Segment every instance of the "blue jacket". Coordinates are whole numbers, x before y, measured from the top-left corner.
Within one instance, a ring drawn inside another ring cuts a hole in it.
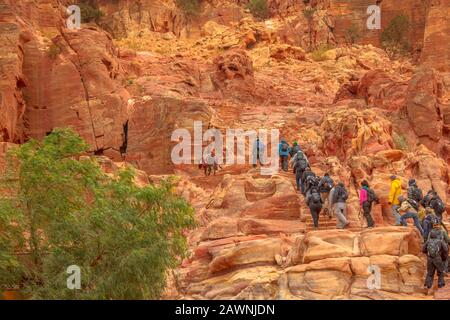
[[[282,156],[288,156],[289,154],[290,149],[289,145],[286,141],[282,140],[281,141],[279,144],[279,155]],[[285,143],[288,145],[287,151],[282,151],[282,144]]]

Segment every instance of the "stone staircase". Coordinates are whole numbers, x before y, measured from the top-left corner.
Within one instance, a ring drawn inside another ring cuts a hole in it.
[[[303,219],[301,220],[305,222],[306,228],[306,232],[315,231],[314,226],[313,220],[309,210],[304,200],[304,196],[298,191],[299,205],[300,208],[306,208],[301,214]],[[329,217],[323,213],[323,208],[319,218],[319,225],[318,230],[332,230],[336,229],[337,221],[335,216]],[[355,232],[359,232],[363,229],[361,226],[359,221],[350,220],[350,226],[345,229]],[[280,175],[289,178],[292,182],[294,188],[296,188],[295,177],[290,168],[288,172],[280,171]]]
[[[437,288],[437,276],[435,276],[434,283],[435,281],[434,285],[436,286],[436,291],[434,291],[434,299],[439,300],[450,300],[450,276],[448,275],[445,279],[446,284],[447,285],[442,288]]]

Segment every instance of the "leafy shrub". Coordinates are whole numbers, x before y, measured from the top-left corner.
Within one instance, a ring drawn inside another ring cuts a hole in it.
[[[93,22],[98,23],[104,14],[93,1],[87,0],[82,0],[79,4],[82,24],[83,23],[88,23]]]
[[[331,49],[330,46],[324,45],[311,52],[311,57],[314,61],[318,62],[327,60],[328,58],[326,54],[326,52],[330,50]]]
[[[56,58],[61,52],[61,48],[57,45],[53,43],[48,47],[47,52],[47,53],[52,60],[56,59]]]
[[[164,289],[167,270],[176,266],[187,253],[187,244],[184,231],[194,226],[193,210],[185,200],[174,195],[171,180],[163,180],[159,186],[151,185],[141,188],[135,185],[133,169],[122,169],[115,178],[103,172],[94,158],[82,157],[90,147],[70,129],[55,129],[42,142],[31,140],[9,153],[9,170],[2,180],[11,192],[0,197],[0,226],[15,226],[17,230],[7,230],[9,239],[0,233],[0,281],[4,276],[4,270],[12,269],[17,262],[9,257],[13,243],[26,243],[21,247],[30,253],[24,285],[27,297],[42,299],[157,299]],[[81,290],[67,290],[67,266],[76,265],[81,269]]]
[[[313,47],[312,40],[312,28],[313,18],[316,11],[316,10],[317,9],[308,7],[303,10],[303,15],[306,19],[308,23],[309,42],[309,51],[312,51]]]
[[[396,133],[394,133],[393,136],[394,147],[397,149],[406,151],[409,149],[408,144],[406,139],[403,135]]]
[[[314,13],[317,11],[315,10],[317,9],[313,8],[307,7],[309,8],[305,8],[302,12],[304,17],[309,21],[311,21],[313,19]]]
[[[268,8],[267,0],[250,0],[250,1],[247,6],[247,7],[255,18],[266,19],[270,17],[269,6]]]
[[[405,15],[401,14],[393,18],[385,30],[383,30],[381,37],[382,45],[386,50],[392,54],[405,54],[411,50],[411,46],[409,41],[407,38],[410,28],[410,23],[409,18]]]
[[[357,24],[356,23],[352,23],[346,30],[345,34],[345,38],[347,42],[347,43],[352,44],[356,43],[357,41],[361,36],[361,31]]]

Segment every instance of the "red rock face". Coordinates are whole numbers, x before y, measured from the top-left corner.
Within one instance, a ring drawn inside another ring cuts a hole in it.
[[[0,4],[0,40],[1,44],[0,59],[0,141],[5,142],[18,142],[23,141],[21,134],[21,122],[25,106],[21,89],[26,85],[25,80],[21,71],[21,67],[23,60],[23,53],[18,49],[18,45],[25,40],[21,35],[21,31],[16,19],[13,14],[11,8],[5,4]]]
[[[366,23],[368,18],[367,7],[376,3],[374,2],[360,0],[356,1],[331,1],[330,3],[330,13],[335,22],[335,34],[337,39],[342,42],[345,41],[345,35],[346,31],[352,23],[358,26],[361,32],[362,38],[360,41],[363,43],[370,43],[379,46],[381,34],[382,30],[388,26],[390,21],[397,15],[402,14],[407,15],[411,23],[411,33],[409,36],[410,42],[416,47],[420,48],[423,42],[423,38],[425,25],[425,19],[427,7],[425,1],[417,0],[404,1],[400,2],[394,0],[380,1],[381,15],[381,30],[368,30]]]
[[[176,5],[174,0],[158,0],[136,1],[118,1],[100,0],[96,2],[105,15],[102,21],[102,26],[114,36],[119,37],[127,36],[130,31],[144,27],[150,30],[164,33],[171,32],[179,36],[186,23],[186,18],[181,11]]]
[[[4,121],[4,140],[11,141],[42,137],[56,127],[73,126],[92,147],[92,151],[104,152],[117,159],[120,158],[120,149],[124,141],[123,127],[127,119],[127,106],[129,95],[120,84],[119,76],[120,68],[117,59],[117,52],[109,35],[100,29],[88,28],[77,31],[71,31],[63,28],[61,34],[57,29],[65,19],[58,7],[50,1],[37,5],[32,5],[25,11],[21,3],[11,3],[3,13],[15,24],[9,24],[9,33],[12,55],[16,62],[7,64],[10,69],[7,74],[12,76],[2,92],[3,100],[9,119]],[[36,25],[32,27],[21,20],[14,20],[16,16],[22,14]],[[47,29],[45,35],[35,33],[33,27]],[[44,17],[52,17],[45,21]]]
[[[408,87],[407,98],[407,109],[409,120],[413,129],[421,142],[426,145],[429,149],[439,153],[439,149],[440,145],[439,141],[442,137],[442,119],[440,110],[438,100],[442,95],[442,90],[443,86],[442,81],[434,69],[423,68],[413,77]]]
[[[245,96],[250,98],[255,87],[253,67],[252,61],[244,50],[230,50],[214,59],[214,64],[215,72],[212,79],[216,87],[222,90],[223,94],[235,96]]]
[[[450,0],[442,0],[440,1],[431,1],[429,10],[426,19],[423,50],[421,58],[422,63],[432,66],[438,70],[446,72],[450,72],[450,66],[449,62],[450,58],[449,38],[450,30],[450,24],[448,23],[450,12]]]

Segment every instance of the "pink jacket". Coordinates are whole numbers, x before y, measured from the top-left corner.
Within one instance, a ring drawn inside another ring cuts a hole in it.
[[[361,187],[359,197],[360,201],[360,205],[362,208],[363,203],[368,200],[368,196],[367,189],[366,191],[363,187],[362,189]]]

